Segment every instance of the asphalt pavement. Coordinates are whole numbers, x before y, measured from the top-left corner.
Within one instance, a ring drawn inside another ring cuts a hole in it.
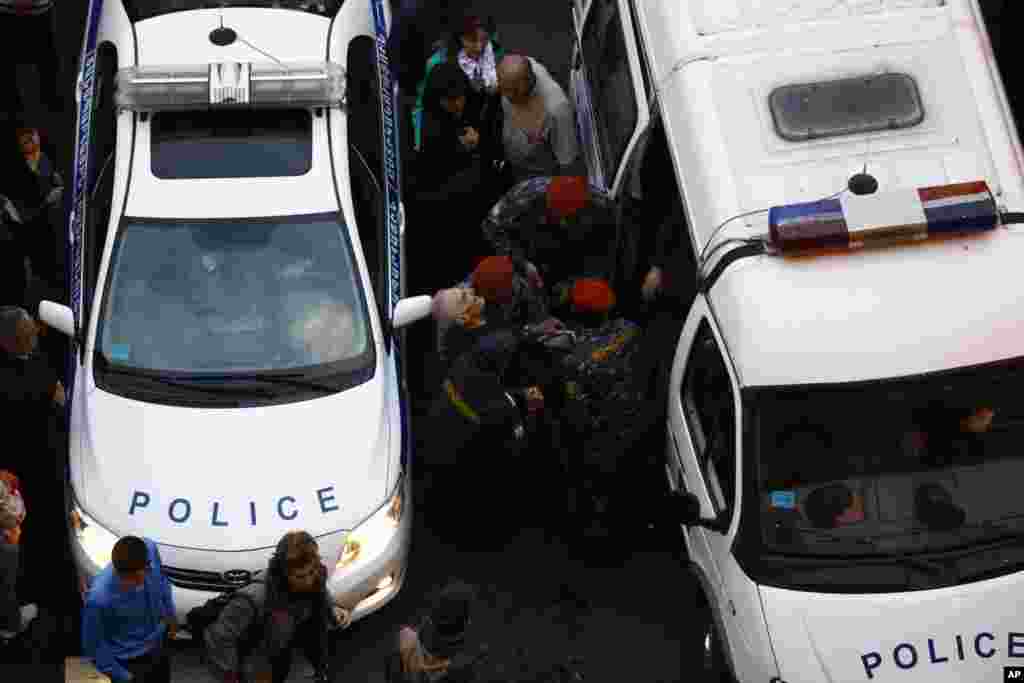
[[[493,510],[467,509],[460,522],[458,516],[445,518],[460,528],[438,529],[431,520],[433,478],[459,475],[416,465],[415,472],[415,534],[407,581],[399,596],[385,608],[342,633],[335,643],[334,669],[338,680],[381,681],[384,662],[400,626],[414,620],[426,604],[427,596],[454,575],[481,588],[481,605],[474,621],[475,635],[509,671],[511,680],[521,679],[516,670],[526,662],[532,671],[578,656],[589,681],[678,681],[688,676],[679,656],[679,641],[696,636],[689,616],[693,583],[680,553],[657,547],[659,543],[640,528],[615,540],[607,555],[582,557],[546,532],[544,519],[530,519],[515,537],[489,551],[465,547],[465,539],[487,534],[489,513],[507,506],[527,505],[528,492],[509,490],[494,481]],[[566,81],[571,48],[568,1],[521,0],[493,4],[506,49],[525,52],[545,63],[564,85]],[[65,63],[61,78],[70,93],[77,61],[87,1],[58,2],[58,41]],[[1009,41],[1000,41],[1000,26],[1009,23],[1005,1],[983,1],[1014,109],[1018,110],[1019,75],[1005,66],[1011,64]],[[38,112],[53,139],[64,152],[61,166],[70,164],[75,115],[69,106],[65,112]],[[195,648],[178,647],[173,674],[173,681],[206,680]],[[418,449],[414,456],[419,464],[431,462],[431,444],[443,443],[443,435],[433,435],[422,405],[415,406]],[[23,76],[30,99],[35,92],[31,74]],[[644,506],[648,495],[638,490],[635,505]],[[290,680],[306,680],[301,664]],[[76,636],[68,631],[66,638],[72,644]]]

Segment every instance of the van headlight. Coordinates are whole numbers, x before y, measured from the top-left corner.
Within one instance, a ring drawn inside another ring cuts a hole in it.
[[[368,518],[347,534],[335,566],[336,571],[344,571],[362,562],[369,562],[381,555],[397,531],[406,507],[404,497],[404,474],[399,480],[394,492],[387,502],[377,510]]]
[[[101,526],[85,513],[77,503],[73,503],[69,517],[71,529],[81,548],[93,564],[100,569],[105,568],[111,561],[112,550],[118,539],[116,535]]]

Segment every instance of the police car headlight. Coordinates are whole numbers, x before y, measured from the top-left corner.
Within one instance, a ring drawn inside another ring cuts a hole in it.
[[[346,570],[359,563],[371,561],[382,554],[399,527],[405,509],[404,476],[400,478],[393,494],[386,503],[363,522],[347,534],[334,569],[339,571]]]
[[[70,523],[72,531],[80,546],[92,563],[99,569],[105,568],[111,561],[112,550],[118,539],[116,535],[101,526],[90,517],[75,503],[70,513]]]

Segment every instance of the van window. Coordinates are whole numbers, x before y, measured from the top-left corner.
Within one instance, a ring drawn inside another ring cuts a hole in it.
[[[597,136],[601,146],[602,164],[607,174],[611,177],[618,169],[627,146],[635,130],[638,119],[638,107],[626,49],[624,29],[616,0],[593,0],[594,5],[591,9],[582,36],[586,76],[594,107]]]
[[[734,507],[736,466],[735,431],[736,420],[733,390],[724,360],[706,318],[701,323],[688,360],[686,373],[681,390],[682,406],[704,481],[717,513],[731,513]]]
[[[661,117],[651,122],[632,150],[623,195],[624,224],[643,227],[629,231],[622,259],[627,273],[632,273],[633,282],[643,278],[656,254],[671,254],[676,272],[677,283],[692,283],[692,292],[678,292],[688,304],[696,292],[696,257],[689,229],[684,195],[678,184]],[[670,235],[666,232],[671,224],[678,234]]]
[[[908,128],[921,124],[925,114],[916,83],[912,77],[906,74],[890,73],[804,84],[783,86],[776,89],[769,96],[771,112],[776,131],[786,141],[806,141],[822,138],[871,132],[880,130]]]
[[[653,92],[652,83],[652,77],[650,71],[650,66],[648,62],[646,48],[640,27],[640,23],[637,16],[635,2],[629,3],[631,21],[633,26],[635,42],[638,52],[644,91],[649,101]]]

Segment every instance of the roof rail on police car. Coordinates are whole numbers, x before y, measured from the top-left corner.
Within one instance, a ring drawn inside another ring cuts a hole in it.
[[[121,108],[136,111],[181,110],[229,106],[287,106],[300,107],[333,106],[342,103],[345,90],[345,71],[340,64],[329,62],[285,64],[237,62],[226,61],[190,65],[131,67],[120,70],[117,75],[116,103]]]

